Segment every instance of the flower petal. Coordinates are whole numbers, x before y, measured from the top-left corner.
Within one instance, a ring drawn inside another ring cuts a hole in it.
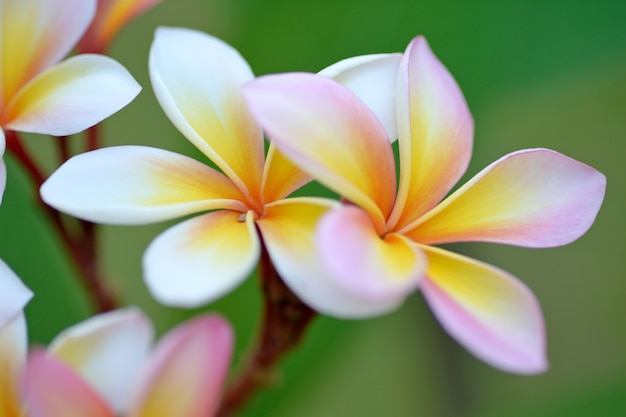
[[[9,267],[4,261],[0,259],[0,328],[13,319],[16,315],[20,314],[33,295],[31,291],[24,285],[20,279]]]
[[[2,156],[0,156],[0,205],[2,202],[3,194],[6,187],[6,166],[2,158]]]
[[[61,60],[73,47],[87,28],[94,15],[96,8],[96,0],[22,0],[18,1],[0,1],[0,38],[2,42],[0,92],[1,90],[0,108],[4,107],[18,91],[25,84],[42,71]]]
[[[264,159],[264,148],[262,130],[251,117],[241,94],[241,85],[254,77],[245,60],[230,46],[218,39],[194,30],[173,28],[159,28],[156,32],[150,55],[150,73],[153,87],[159,102],[170,119],[189,140],[204,153],[232,180],[243,190],[249,193],[251,199],[257,199],[261,184]]]
[[[438,248],[423,246],[429,260],[427,276],[422,285],[423,294],[438,320],[446,331],[474,355],[489,364],[504,371],[525,374],[542,373],[547,367],[544,324],[540,306],[531,291],[513,276],[491,266]]]
[[[22,312],[17,314],[8,322],[3,323],[0,327],[0,416],[6,417],[17,416],[21,416],[22,405],[19,397],[18,386],[19,376],[23,368],[25,362],[27,350],[27,337],[26,322]]]
[[[551,150],[543,149],[530,149],[512,153],[491,164],[410,228],[406,235],[421,243],[430,244],[465,241],[487,241],[531,247],[549,247],[567,244],[584,234],[592,224],[603,200],[606,183],[604,175],[584,164]]]
[[[357,95],[376,115],[384,127],[391,142],[397,140],[395,90],[400,62],[403,54],[395,53],[393,54],[376,54],[353,57],[342,60],[322,70],[318,74],[333,78]]]
[[[156,148],[133,146],[121,146],[100,149],[73,157],[52,174],[40,189],[42,199],[48,204],[59,210],[80,218],[101,223],[116,224],[144,224],[178,217],[196,212],[218,208],[238,208],[244,210],[243,197],[234,184],[219,172],[191,158]]]
[[[127,105],[142,89],[124,67],[117,62],[105,56],[85,54],[73,57],[43,72],[22,89],[19,94],[8,104],[6,126],[13,130],[62,136],[77,133],[98,123]]]
[[[233,346],[233,331],[227,321],[218,315],[203,315],[178,326],[164,336],[156,348],[152,358],[145,369],[137,399],[135,408],[128,416],[133,417],[159,417],[166,416],[205,417],[215,415],[221,397],[222,387],[230,365]]]
[[[395,299],[374,303],[356,293],[347,291],[334,280],[325,266],[315,245],[315,232],[318,221],[322,215],[337,204],[332,200],[313,198],[290,198],[267,205],[265,215],[257,222],[271,259],[279,274],[288,287],[306,304],[320,313],[339,318],[362,318],[379,315],[393,310],[398,307],[402,300]]]
[[[390,213],[395,193],[395,168],[392,148],[382,126],[373,113],[355,95],[335,81],[318,75],[298,73],[266,76],[256,79],[245,86],[244,93],[255,115],[283,153],[305,171],[325,185],[366,210],[373,219],[377,229],[383,231],[386,216]]]
[[[452,76],[431,51],[424,37],[417,37],[410,44],[405,52],[401,66],[397,90],[398,131],[400,152],[400,178],[398,198],[390,223],[397,225],[395,231],[411,222],[433,207],[445,196],[464,173],[467,168],[471,155],[473,136],[473,121],[461,91]]]
[[[252,212],[245,214],[233,211],[223,210],[199,216],[183,222],[165,231],[152,242],[144,254],[144,275],[148,288],[157,301],[169,306],[195,307],[212,301],[229,292],[245,280],[255,267],[260,254],[260,247]]]
[[[129,22],[163,0],[99,0],[96,16],[89,28],[82,38],[79,43],[79,49],[84,52],[104,53],[112,40],[122,27]]]
[[[301,170],[286,157],[276,148],[276,144],[272,142],[269,147],[264,171],[263,182],[263,201],[267,203],[279,200],[285,197],[312,180],[312,178]]]
[[[54,357],[49,356],[42,350],[36,350],[31,353],[22,382],[22,394],[27,407],[27,416],[32,417],[61,417],[78,416],[101,417],[115,417],[113,413],[109,410],[103,400],[83,381],[68,367]]]
[[[146,358],[152,342],[154,330],[151,323],[141,311],[135,308],[127,308],[97,315],[67,329],[58,335],[49,347],[49,352],[83,377],[90,385],[107,403],[114,412],[120,415],[128,409],[131,389],[135,386],[140,367]]]
[[[426,258],[413,242],[400,235],[391,233],[382,238],[375,232],[370,218],[359,208],[352,206],[345,206],[328,212],[319,222],[316,240],[317,248],[336,280],[344,289],[372,302],[386,302],[387,300],[402,299],[416,289],[426,267]]]

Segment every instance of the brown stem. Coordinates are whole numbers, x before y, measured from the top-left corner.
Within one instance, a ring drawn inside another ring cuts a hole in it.
[[[262,248],[259,270],[264,297],[264,311],[259,338],[255,347],[248,360],[241,369],[240,374],[232,383],[226,393],[217,417],[224,417],[231,416],[245,405],[257,391],[271,385],[275,381],[274,374],[276,365],[285,355],[299,344],[308,326],[316,315],[314,311],[299,300],[288,288],[281,279],[273,265],[264,244]]]
[[[59,158],[60,164],[61,164],[67,161],[70,157],[69,143],[70,137],[68,136],[63,136],[56,138],[57,139],[59,154]]]
[[[50,220],[54,228],[58,233],[79,275],[81,281],[97,312],[104,312],[115,308],[117,303],[112,294],[104,287],[102,278],[97,267],[96,235],[93,223],[80,220],[80,233],[72,233],[68,226],[63,220],[61,213],[46,204],[42,199],[38,191],[46,178],[39,166],[24,147],[17,133],[13,131],[5,131],[7,148],[23,167],[31,178],[36,188],[37,203]],[[66,140],[64,137],[59,139]]]
[[[99,137],[100,135],[100,131],[99,124],[97,124],[87,129],[86,133],[87,135],[87,151],[98,149],[100,140]]]

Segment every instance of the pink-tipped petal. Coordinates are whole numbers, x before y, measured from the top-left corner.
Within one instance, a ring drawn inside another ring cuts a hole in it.
[[[33,295],[31,291],[25,286],[17,275],[10,268],[4,261],[0,259],[0,328],[13,319],[16,315],[20,314]]]
[[[262,196],[265,203],[276,201],[286,197],[294,191],[312,180],[310,176],[301,170],[286,157],[276,148],[276,144],[272,142],[269,147],[264,171]]]
[[[159,343],[144,371],[140,388],[137,393],[135,407],[127,416],[131,417],[207,417],[215,415],[220,401],[222,389],[230,364],[233,346],[233,332],[228,322],[218,315],[202,315],[178,326],[165,335]]]
[[[127,308],[94,316],[65,330],[56,337],[49,347],[49,353],[70,367],[86,381],[107,403],[114,412],[120,415],[128,409],[131,391],[135,385],[141,365],[147,357],[153,338],[154,329],[148,318],[137,308]]]
[[[18,387],[19,376],[22,371],[26,359],[27,347],[27,337],[26,322],[23,314],[20,312],[13,317],[10,321],[3,323],[0,327],[0,416],[6,417],[21,416],[22,404],[19,395],[19,385]]]
[[[146,250],[143,261],[145,281],[153,296],[160,302],[166,305],[184,307],[197,307],[221,297],[239,285],[253,271],[259,258],[260,246],[252,212],[244,213],[225,210],[221,210],[190,219],[170,228],[158,236]]]
[[[420,249],[412,242],[401,235],[391,233],[382,238],[376,232],[370,219],[365,212],[355,206],[346,206],[328,212],[319,222],[316,239],[317,248],[338,283],[346,290],[374,303],[403,299],[417,288],[426,267],[426,259]]]
[[[473,121],[462,93],[452,76],[431,51],[426,40],[422,37],[417,37],[409,45],[404,55],[398,79],[397,95],[398,130],[400,153],[400,178],[398,198],[390,223],[397,224],[396,230],[413,221],[433,207],[445,196],[466,170],[471,156],[473,137]]]
[[[32,417],[68,417],[72,416],[89,417],[116,417],[108,408],[103,400],[77,375],[68,367],[59,360],[46,354],[44,350],[34,350],[29,357],[27,366],[21,382],[22,398],[27,407],[27,416]]]
[[[291,198],[267,205],[265,215],[257,222],[273,264],[288,287],[308,306],[323,314],[340,318],[364,318],[384,314],[398,307],[402,300],[396,299],[373,303],[368,299],[346,290],[334,280],[315,246],[315,232],[319,218],[337,203],[331,200],[312,198]]]
[[[397,140],[395,89],[402,54],[395,53],[393,54],[376,54],[353,57],[342,60],[322,70],[318,74],[333,78],[353,92],[374,112],[384,127],[391,142]]]
[[[115,36],[123,26],[163,0],[99,0],[95,18],[82,38],[79,43],[79,50],[85,52],[104,53]]]
[[[335,81],[319,75],[296,73],[261,77],[244,86],[244,93],[254,114],[283,153],[305,171],[327,186],[366,210],[373,219],[377,229],[382,231],[386,216],[390,213],[395,194],[395,164],[392,149],[384,129],[373,113],[355,95]]]
[[[254,77],[246,62],[235,49],[218,39],[194,30],[175,28],[160,28],[156,31],[150,54],[150,75],[155,93],[162,107],[170,119],[182,133],[243,190],[247,190],[251,199],[256,199],[260,190],[264,159],[264,148],[262,131],[250,115],[241,93],[241,85]]]
[[[122,65],[110,58],[103,56],[86,54],[73,57],[43,72],[22,89],[19,93],[8,105],[5,123],[7,127],[13,130],[62,136],[77,133],[98,123],[124,107],[137,96],[141,88],[134,79]]]
[[[567,244],[578,238],[588,230],[597,215],[604,196],[606,177],[591,167],[551,150],[543,149],[532,149],[512,153],[491,164],[429,213],[405,234],[421,243],[432,244],[463,241],[487,241],[531,247],[551,247]]]
[[[427,276],[421,287],[425,298],[444,329],[475,356],[493,366],[504,371],[523,374],[533,374],[545,371],[547,367],[545,333],[543,318],[538,301],[527,287],[510,274],[486,264],[434,247],[422,246],[429,259]]]
[[[77,217],[100,223],[115,224],[144,224],[178,217],[206,210],[221,208],[245,209],[242,195],[230,180],[217,171],[191,158],[171,152],[155,148],[135,146],[121,146],[101,149],[75,156],[62,165],[42,186],[40,192],[43,200],[54,208]]]
[[[18,1],[0,1],[0,39],[2,43],[2,55],[0,63],[0,108],[4,107],[18,91],[24,85],[39,73],[62,59],[73,47],[87,28],[96,11],[96,0],[18,0]]]

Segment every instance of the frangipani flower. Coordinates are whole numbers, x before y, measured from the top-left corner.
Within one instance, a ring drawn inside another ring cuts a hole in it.
[[[244,93],[252,111],[282,153],[326,186],[345,197],[350,203],[327,213],[321,220],[316,233],[317,246],[338,287],[373,304],[399,302],[419,287],[444,328],[473,354],[492,365],[509,372],[536,373],[546,369],[544,323],[538,302],[527,287],[508,273],[478,261],[432,246],[449,242],[484,241],[531,247],[548,247],[566,244],[578,238],[590,227],[601,205],[605,188],[605,177],[594,169],[551,150],[533,149],[514,152],[493,163],[456,191],[443,199],[466,170],[472,149],[473,122],[462,94],[453,78],[432,53],[424,38],[418,37],[410,43],[398,68],[395,93],[395,104],[400,157],[400,177],[396,193],[396,171],[393,151],[385,129],[366,105],[347,89],[330,79],[310,74],[286,74],[262,77],[244,86]],[[358,74],[358,65],[351,70]]]
[[[298,294],[303,300],[340,314],[344,308],[368,311],[372,307],[339,290],[329,292],[314,246],[313,232],[318,219],[335,201],[317,198],[284,198],[311,180],[271,146],[265,160],[263,132],[250,115],[241,93],[241,85],[254,78],[250,68],[238,52],[218,39],[196,31],[172,28],[159,28],[156,33],[150,56],[150,73],[156,96],[169,118],[184,135],[224,173],[184,156],[150,147],[128,146],[101,149],[72,158],[50,177],[41,189],[42,198],[53,207],[77,217],[96,222],[115,224],[143,224],[211,210],[217,210],[187,220],[167,230],[153,241],[144,255],[144,272],[146,283],[156,299],[165,304],[181,306],[197,306],[213,300],[233,289],[249,275],[258,263],[261,249],[260,234],[277,269],[288,285],[299,290]]]
[[[140,92],[140,87],[126,70],[117,62],[107,57],[87,54],[75,56],[59,63],[62,58],[69,53],[87,28],[96,11],[96,0],[1,0],[0,5],[0,37],[2,41],[2,52],[0,62],[0,199],[3,192],[6,179],[5,167],[1,159],[5,149],[4,131],[9,130],[64,136],[77,133],[101,121],[129,103]]]
[[[122,416],[131,417],[177,417],[181,416],[204,417],[214,415],[220,402],[222,387],[230,365],[233,337],[231,326],[220,316],[207,314],[193,319],[174,328],[161,339],[152,352],[147,354],[153,328],[145,317],[136,309],[126,309],[95,316],[67,330],[52,345],[49,352],[34,350],[29,357],[22,383],[22,395],[29,417],[64,417],[71,416],[108,417]]]
[[[121,29],[127,23],[162,1],[163,0],[98,0],[96,16],[77,46],[81,52],[104,53],[115,36]]]

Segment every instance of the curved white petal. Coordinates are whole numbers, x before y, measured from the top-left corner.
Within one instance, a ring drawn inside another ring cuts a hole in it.
[[[240,284],[255,268],[260,252],[259,240],[255,227],[252,212],[247,214],[226,210],[221,210],[190,219],[170,228],[157,237],[149,246],[143,256],[144,276],[148,288],[157,301],[169,306],[195,307],[212,301],[226,294]]]
[[[26,361],[27,347],[27,333],[26,322],[23,313],[19,312],[11,320],[0,325],[0,415],[4,416],[21,416],[22,403],[19,397],[19,390],[18,383],[20,374]]]
[[[259,227],[272,262],[284,282],[303,302],[320,313],[339,318],[365,318],[384,314],[397,308],[402,303],[403,297],[373,302],[368,297],[362,297],[357,293],[348,291],[336,282],[329,270],[324,266],[324,262],[316,248],[315,241],[315,232],[318,219],[331,208],[336,205],[336,201],[310,198],[293,198],[280,201],[267,205],[265,216],[257,221]]]
[[[359,97],[376,115],[384,127],[391,142],[397,140],[395,93],[396,83],[402,54],[398,53],[390,54],[376,54],[353,57],[342,60],[322,70],[318,74],[330,77],[341,83]]]
[[[135,146],[121,146],[101,149],[75,156],[62,165],[42,186],[40,192],[43,200],[54,208],[77,217],[100,223],[117,224],[145,224],[217,208],[234,208],[245,209],[241,194],[231,181],[217,171],[191,158],[171,152],[155,148]]]
[[[6,126],[13,130],[62,136],[77,133],[98,123],[127,105],[140,92],[141,88],[130,74],[122,65],[110,58],[103,56],[86,54],[70,58],[42,73],[25,86],[7,107]]]
[[[6,187],[6,166],[2,158],[2,156],[0,156],[0,205],[2,202],[3,194]]]
[[[14,273],[4,261],[0,259],[0,328],[13,319],[16,315],[20,314],[25,306],[32,297],[32,293],[22,282],[19,277]]]
[[[48,348],[51,354],[62,361],[85,379],[90,385],[109,405],[113,411],[120,414],[128,409],[131,391],[136,383],[142,365],[148,354],[153,338],[154,331],[149,319],[137,308],[127,308],[94,316],[67,329],[58,335]]]

